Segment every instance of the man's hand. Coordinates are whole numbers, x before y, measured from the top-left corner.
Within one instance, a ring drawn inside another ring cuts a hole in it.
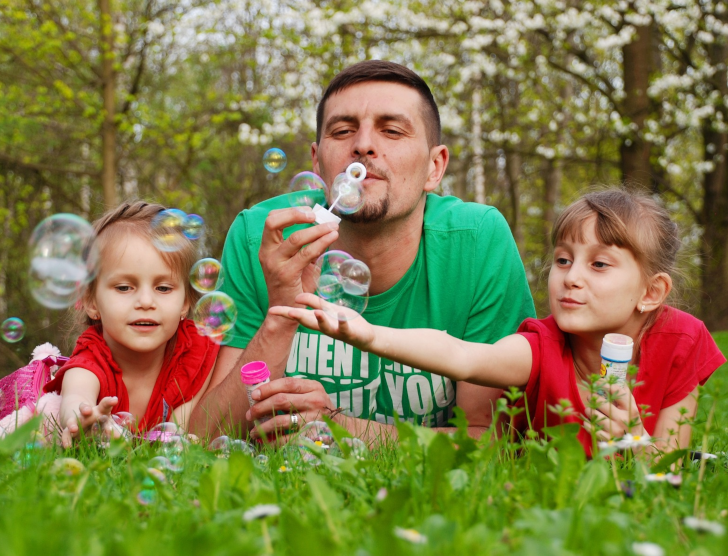
[[[369,351],[375,336],[375,328],[362,317],[353,310],[343,307],[338,307],[323,300],[314,294],[306,293],[296,296],[295,302],[314,309],[314,311],[289,307],[274,306],[269,309],[269,313],[295,320],[307,328],[319,331],[333,338],[343,341],[356,347],[362,351]],[[322,310],[327,302],[330,307],[329,311],[335,311],[339,318],[327,314]]]
[[[277,440],[283,442],[287,440],[287,433],[296,431],[292,425],[292,415],[298,415],[298,428],[309,422],[320,420],[322,415],[329,415],[332,411],[330,399],[323,386],[319,382],[300,378],[287,377],[269,382],[260,387],[253,392],[252,396],[256,403],[246,414],[246,420],[251,421],[259,421],[267,417],[267,421],[261,423],[251,431],[251,438],[266,438],[272,441]],[[286,415],[274,415],[278,411],[285,411]]]
[[[259,253],[259,258],[267,286],[270,305],[293,305],[298,294],[305,292],[313,292],[315,287],[312,263],[338,238],[338,224],[331,223],[318,225],[294,232],[287,239],[283,240],[283,230],[296,224],[312,224],[315,218],[312,210],[308,207],[272,210],[266,220]]]
[[[93,424],[103,420],[111,419],[111,413],[113,408],[118,404],[118,397],[104,397],[99,401],[98,405],[94,406],[84,403],[79,404],[79,409],[78,414],[71,417],[66,421],[66,425],[62,432],[61,439],[64,448],[71,448],[74,439],[78,437],[81,430],[87,431],[91,428]]]

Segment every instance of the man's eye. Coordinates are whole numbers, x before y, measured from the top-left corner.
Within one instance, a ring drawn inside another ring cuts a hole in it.
[[[402,134],[399,130],[393,129],[386,129],[383,131],[386,135],[387,134],[394,136],[398,136]]]

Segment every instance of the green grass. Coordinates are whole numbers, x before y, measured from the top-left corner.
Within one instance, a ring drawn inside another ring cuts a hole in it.
[[[686,463],[681,488],[646,481],[644,462],[629,458],[616,464],[616,481],[609,462],[601,457],[588,462],[569,431],[548,441],[525,441],[523,445],[469,441],[462,428],[453,438],[407,424],[399,424],[400,441],[380,448],[363,459],[325,455],[316,468],[298,460],[298,449],[266,450],[267,466],[241,452],[222,459],[198,446],[190,446],[181,457],[185,468],[179,473],[166,472],[166,481],[155,480],[147,469],[150,458],[165,454],[163,445],[114,443],[106,450],[84,441],[69,453],[53,448],[29,449],[30,433],[22,430],[0,442],[0,553],[6,556],[24,554],[144,555],[217,554],[315,554],[509,554],[536,555],[563,554],[630,555],[635,541],[659,543],[669,555],[728,554],[728,535],[699,533],[683,525],[683,518],[693,515],[700,483],[697,516],[725,525],[728,506],[728,458],[707,461],[701,483],[699,463]],[[693,436],[694,447],[705,442],[712,453],[728,451],[728,401],[721,396],[728,376],[728,366],[721,367],[703,390]],[[278,504],[280,515],[247,522],[242,517],[245,510],[260,504]],[[63,457],[76,457],[86,469],[72,478],[55,471],[54,462]],[[427,538],[418,544],[396,536],[396,528],[413,530]],[[136,498],[143,489],[153,494],[154,502],[143,506]],[[728,353],[728,332],[714,335],[724,353]],[[634,494],[628,498],[615,485],[630,481]],[[705,436],[707,414],[715,403],[713,424]],[[284,463],[291,471],[278,471]]]

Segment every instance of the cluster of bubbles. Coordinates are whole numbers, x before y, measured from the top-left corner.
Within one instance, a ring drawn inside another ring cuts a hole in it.
[[[152,231],[152,240],[154,244],[160,251],[169,252],[177,251],[183,248],[186,244],[188,240],[196,240],[201,238],[204,232],[204,221],[201,216],[194,214],[188,214],[181,210],[177,209],[167,209],[160,212],[153,218],[151,223]]]
[[[25,334],[25,323],[20,318],[12,317],[5,320],[0,327],[0,334],[3,340],[9,343],[15,343],[21,340]]]
[[[371,272],[366,264],[354,258],[344,251],[333,250],[323,254],[317,259],[314,272],[317,285],[317,294],[323,301],[323,308],[326,313],[340,320],[349,320],[361,314],[366,308],[368,301],[368,293],[371,282]]]
[[[84,219],[72,214],[56,214],[41,221],[34,230],[29,242],[30,258],[29,287],[33,296],[43,306],[53,309],[64,309],[74,304],[78,298],[83,287],[93,279],[98,257],[93,240],[94,234],[92,226]]]
[[[214,452],[218,458],[228,458],[233,453],[242,453],[253,456],[255,452],[255,450],[251,444],[239,439],[234,439],[224,435],[211,441],[207,448],[210,451]]]
[[[198,301],[193,312],[193,319],[200,335],[208,336],[211,340],[219,344],[226,344],[230,339],[233,327],[237,319],[237,307],[230,296],[217,290],[221,287],[224,281],[224,271],[220,262],[212,258],[205,258],[198,261],[192,266],[189,276],[191,286],[197,291],[204,294]]]
[[[330,195],[331,203],[329,209],[332,213],[335,209],[339,214],[352,214],[361,209],[364,203],[364,196],[362,183],[366,176],[366,170],[363,164],[355,162],[349,165],[346,171],[336,176],[331,187]]]
[[[315,466],[320,464],[322,455],[330,455],[340,457],[347,456],[362,460],[368,457],[369,451],[365,443],[357,438],[344,438],[341,442],[342,446],[337,443],[330,428],[324,421],[313,421],[305,425],[301,430],[297,440],[298,455],[303,463]],[[297,459],[296,455],[289,450],[288,456]]]
[[[275,174],[284,170],[287,164],[287,157],[284,151],[278,148],[271,148],[264,153],[263,160],[264,167],[267,171]]]

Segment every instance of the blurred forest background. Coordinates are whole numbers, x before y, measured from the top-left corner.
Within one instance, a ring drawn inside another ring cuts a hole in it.
[[[292,175],[310,168],[310,144],[315,134],[315,109],[323,87],[342,68],[362,59],[378,58],[401,62],[421,74],[431,86],[441,109],[445,142],[453,156],[440,193],[497,206],[509,221],[523,258],[541,317],[547,314],[543,266],[548,257],[550,228],[559,211],[589,185],[629,183],[657,194],[681,225],[683,235],[682,284],[675,302],[704,319],[711,330],[728,329],[728,149],[728,10],[723,0],[599,1],[554,0],[492,1],[432,0],[351,1],[263,0],[0,0],[0,320],[16,315],[27,323],[26,337],[16,345],[0,341],[0,376],[26,363],[35,344],[52,340],[67,354],[65,312],[46,309],[33,300],[27,288],[28,240],[36,223],[56,212],[71,212],[92,220],[124,198],[141,197],[204,216],[209,229],[200,256],[220,256],[227,229],[239,211],[285,190]],[[264,151],[276,145],[288,154],[288,167],[278,175],[266,172],[261,161]]]

